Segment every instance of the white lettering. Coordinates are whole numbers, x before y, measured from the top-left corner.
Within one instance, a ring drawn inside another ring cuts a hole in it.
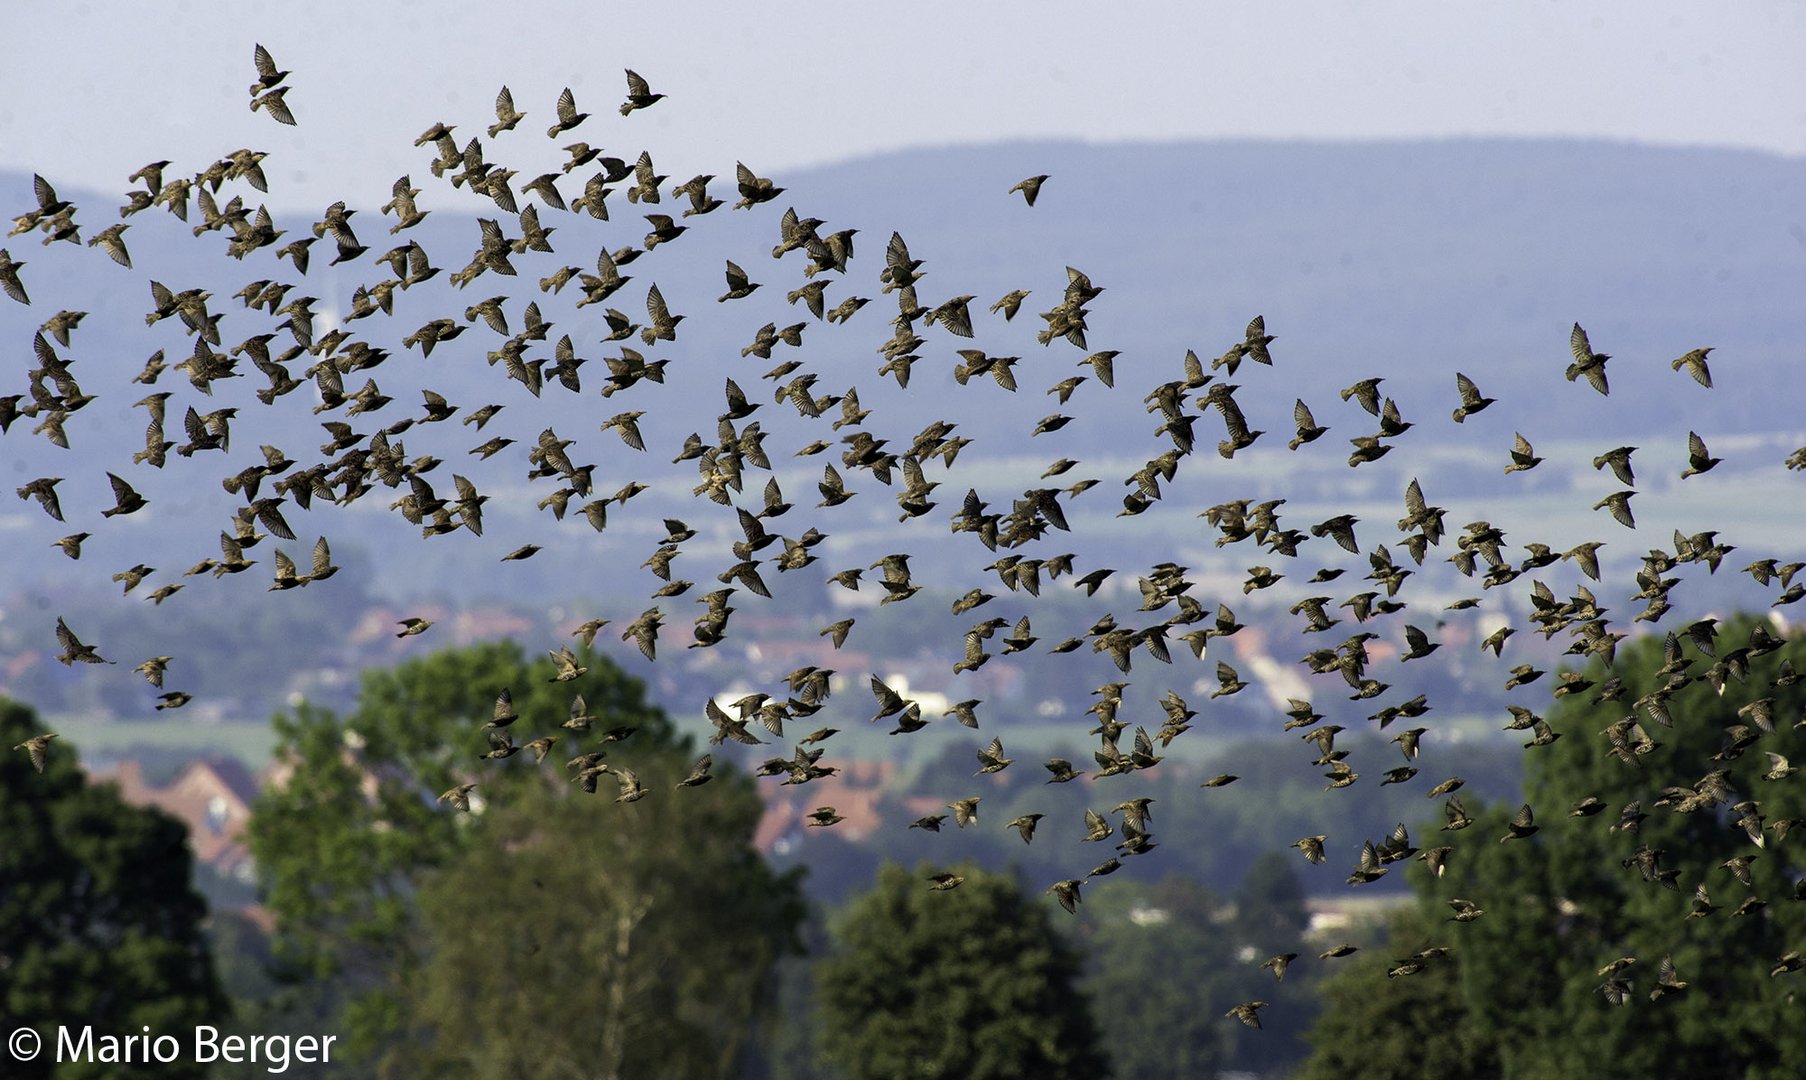
[[[218,1060],[219,1050],[217,1045],[219,1033],[216,1028],[204,1024],[195,1028],[195,1060],[197,1064],[207,1064]]]
[[[79,1041],[71,1040],[70,1030],[59,1025],[57,1043],[57,1062],[85,1062],[93,1060],[93,1033],[91,1027],[83,1027]]]
[[[270,1036],[264,1038],[266,1053],[271,1064],[267,1071],[274,1074],[286,1071],[289,1061],[289,1038],[285,1036]]]
[[[339,1038],[335,1035],[223,1035],[217,1027],[199,1024],[194,1030],[193,1057],[196,1064],[210,1064],[218,1062],[263,1064],[269,1074],[284,1074],[292,1063],[330,1064],[332,1044]],[[62,1062],[125,1064],[154,1062],[168,1064],[180,1059],[181,1043],[174,1035],[150,1035],[148,1026],[138,1036],[95,1035],[91,1026],[75,1030],[58,1026],[55,1060]]]

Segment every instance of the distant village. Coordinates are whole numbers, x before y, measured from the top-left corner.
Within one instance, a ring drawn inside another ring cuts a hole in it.
[[[648,691],[687,732],[707,733],[699,705],[711,693],[723,706],[761,686],[780,685],[785,672],[810,665],[837,672],[829,708],[867,710],[865,673],[874,672],[921,704],[924,716],[939,717],[959,698],[983,698],[988,731],[1063,723],[1083,743],[1089,686],[1069,683],[1073,667],[1038,650],[994,658],[980,670],[955,677],[945,656],[911,654],[892,641],[874,641],[887,656],[881,660],[852,641],[838,650],[818,632],[838,611],[812,617],[741,615],[729,640],[712,649],[662,651],[657,665],[646,664],[628,647],[599,635],[596,642],[635,676],[648,679]],[[128,756],[84,750],[97,778],[114,782],[128,803],[157,808],[183,821],[215,904],[266,920],[255,899],[256,873],[244,834],[260,790],[285,779],[283,762],[247,762],[228,754],[202,753],[173,768],[166,757],[155,781],[143,762]],[[1299,633],[1298,618],[1249,604],[1246,628],[1210,646],[1206,663],[1193,659],[1183,644],[1176,645],[1173,674],[1194,680],[1180,693],[1209,711],[1215,726],[1252,735],[1277,731],[1289,698],[1310,698],[1314,689],[1295,657],[1318,643]],[[344,706],[354,699],[360,665],[384,665],[422,654],[420,642],[395,638],[397,622],[407,616],[433,619],[431,644],[442,647],[502,638],[530,641],[566,636],[570,620],[495,605],[456,611],[425,605],[404,609],[377,603],[340,628],[341,662],[291,673],[284,697],[319,696]],[[881,807],[919,817],[941,811],[954,793],[904,787],[897,760],[840,759],[837,772],[803,787],[761,784],[766,808],[754,838],[758,851],[779,857],[805,838],[811,810],[829,804],[843,817],[835,829],[842,840],[858,845],[886,826]],[[0,657],[0,691],[28,700],[35,673],[58,677],[62,670],[43,648],[25,648]],[[1434,637],[1453,654],[1479,656],[1478,641],[1494,628],[1493,617],[1459,610],[1435,624]],[[187,723],[201,731],[268,721],[235,719],[242,703],[199,698],[163,723]],[[1312,901],[1318,928],[1336,927],[1371,897],[1342,895]],[[1390,634],[1366,643],[1371,668],[1408,681],[1414,672],[1394,666],[1400,650]],[[1246,693],[1213,702],[1219,660],[1232,665],[1249,685]],[[1515,656],[1553,667],[1563,659],[1553,646],[1526,634]],[[1470,664],[1494,690],[1503,666]]]

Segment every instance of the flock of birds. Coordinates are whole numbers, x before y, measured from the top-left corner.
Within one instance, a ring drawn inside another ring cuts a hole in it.
[[[240,575],[264,539],[297,540],[288,517],[377,496],[430,539],[457,531],[482,536],[485,493],[437,457],[407,453],[403,433],[468,429],[469,455],[518,459],[547,494],[538,506],[562,520],[569,508],[600,532],[649,486],[637,481],[604,495],[573,440],[529,420],[544,393],[597,394],[580,334],[558,334],[546,311],[574,285],[575,309],[601,304],[607,328],[599,426],[633,454],[650,452],[631,402],[646,385],[684,379],[680,324],[652,277],[659,249],[723,210],[775,217],[770,267],[804,318],[757,328],[741,356],[770,362],[771,406],[728,378],[713,435],[690,434],[674,461],[695,463],[698,512],[731,519],[732,557],[693,623],[688,648],[724,642],[737,601],[771,598],[773,577],[817,563],[833,508],[880,488],[896,499],[900,535],[920,518],[946,521],[1018,602],[1058,583],[1093,595],[1119,571],[1040,551],[1097,478],[1062,481],[1080,462],[1054,459],[1038,485],[996,502],[953,482],[956,458],[977,439],[936,420],[909,439],[875,435],[855,386],[834,394],[817,385],[836,373],[800,359],[803,334],[851,323],[868,304],[894,302],[876,373],[907,389],[915,365],[951,365],[955,381],[1008,391],[1052,368],[1061,376],[1045,389],[1063,409],[1078,394],[1117,394],[1118,350],[1091,348],[1087,315],[1105,289],[1074,267],[1040,316],[1035,359],[966,347],[987,307],[975,294],[930,296],[925,262],[895,233],[884,246],[875,297],[855,293],[854,234],[779,204],[785,188],[737,163],[730,195],[705,174],[672,185],[646,153],[617,157],[577,137],[592,121],[565,89],[545,134],[569,155],[561,168],[524,179],[489,152],[527,117],[503,87],[484,141],[437,122],[419,135],[435,179],[493,201],[472,250],[430,253],[407,234],[428,215],[410,175],[399,178],[383,211],[395,246],[376,254],[362,212],[338,202],[294,236],[245,190],[267,191],[263,152],[241,148],[190,175],[158,160],[137,171],[117,219],[84,241],[127,270],[133,215],[158,209],[224,239],[228,256],[264,268],[227,306],[204,289],[151,282],[147,323],[180,326],[186,355],[171,363],[159,349],[133,381],[147,388],[144,448],[106,478],[115,503],[86,529],[146,510],[131,471],[229,460],[235,406],[202,411],[218,384],[255,372],[268,379],[255,398],[272,410],[315,397],[328,439],[316,457],[265,446],[222,484],[234,503],[212,553],[183,577]],[[1235,499],[1202,510],[1217,545],[1248,544],[1280,567],[1331,547],[1369,562],[1364,584],[1338,600],[1343,566],[1304,571],[1321,591],[1290,608],[1309,632],[1364,627],[1304,657],[1311,673],[1341,678],[1350,701],[1381,699],[1392,688],[1369,670],[1368,647],[1405,612],[1407,579],[1437,550],[1484,592],[1564,561],[1598,581],[1600,541],[1513,558],[1503,530],[1481,520],[1456,530],[1415,479],[1404,490],[1394,553],[1349,513],[1303,526],[1281,520],[1282,499]],[[1200,712],[1173,689],[1157,700],[1164,719],[1152,733],[1125,706],[1135,663],[1185,664],[1243,628],[1229,605],[1200,600],[1185,567],[1168,561],[1136,575],[1141,606],[1044,645],[1027,615],[982,617],[965,635],[956,675],[1025,649],[1101,654],[1122,676],[1094,691],[1095,781],[1153,768]],[[1208,442],[1225,463],[1258,441],[1230,379],[1277,363],[1259,315],[1211,361],[1191,350],[1142,396],[1162,449],[1124,479],[1119,518],[1153,512],[1180,471],[1216,468]],[[1633,765],[1682,686],[1742,678],[1749,662],[1782,644],[1761,625],[1744,641],[1723,640],[1711,617],[1670,631],[1662,685],[1644,689],[1562,673],[1555,690],[1622,702],[1627,716],[1604,733],[1614,754]],[[65,449],[79,412],[90,403],[71,353],[84,312],[62,310],[40,326],[24,392],[0,396],[0,431],[31,420],[31,432]],[[542,763],[560,740],[594,739],[567,767],[586,793],[610,778],[622,803],[653,795],[634,772],[607,761],[607,745],[633,734],[575,700],[560,732],[515,743],[516,712],[505,688],[484,725],[491,760],[529,751]],[[758,745],[824,709],[837,673],[805,665],[771,692],[703,706],[717,744]],[[408,350],[431,357],[439,364],[489,363],[506,403],[455,402],[428,388],[413,407],[382,394],[374,376]],[[1566,599],[1530,578],[1533,630],[1571,639],[1570,654],[1609,662],[1626,634],[1584,584]],[[1116,841],[1114,855],[1046,890],[1072,912],[1086,883],[1155,848],[1151,798],[1129,798],[1084,818],[1085,840]],[[780,488],[759,421],[760,407],[791,408],[824,436],[791,452],[824,457],[813,517]],[[699,529],[673,517],[645,565],[664,582],[644,611],[613,628],[652,661],[665,641],[670,602],[693,587],[673,567]],[[1682,563],[1716,567],[1733,548],[1709,531],[1649,550],[1635,576],[1641,623],[1666,617]],[[1794,822],[1766,821],[1755,793],[1732,791],[1717,763],[1690,789],[1663,797],[1669,811],[1719,810],[1759,848]],[[1349,468],[1382,458],[1412,426],[1372,376],[1342,390],[1375,425],[1350,440]],[[1307,700],[1293,699],[1283,727],[1300,732],[1332,789],[1360,780],[1334,725]],[[495,293],[394,336],[379,332],[405,292],[444,273],[458,288]],[[78,210],[41,177],[10,235],[81,245]],[[1349,883],[1371,882],[1413,855],[1439,874],[1458,851],[1451,845],[1417,848],[1404,828],[1363,846]],[[876,586],[882,605],[911,601],[921,589],[907,550],[830,575],[848,591]],[[323,330],[306,275],[322,258],[367,273],[342,324]],[[802,785],[837,771],[821,758],[836,729],[823,726],[755,772]],[[928,726],[921,703],[871,673],[872,720],[905,735]],[[337,572],[324,535],[306,560],[275,549],[271,590],[303,589]],[[1594,504],[1631,537],[1636,478],[1628,445],[1593,460],[1624,486]],[[293,125],[286,72],[259,46],[249,108]],[[1606,396],[1608,360],[1574,324],[1566,377]],[[1762,558],[1745,569],[1785,604],[1806,595],[1801,563]],[[0,290],[19,305],[33,302],[29,263],[0,248]],[[723,306],[761,289],[752,253],[724,266]],[[59,617],[54,630],[64,665],[112,663]],[[644,237],[614,248],[581,238],[626,216],[623,199],[645,223]],[[1412,783],[1426,725],[1393,736],[1402,758],[1379,782]],[[1627,871],[1674,889],[1679,872],[1645,846],[1626,861]],[[1455,374],[1455,424],[1495,405],[1467,374]],[[59,476],[42,476],[16,491],[60,523]],[[1513,706],[1511,724],[1540,749],[1560,736],[1527,706]],[[1397,626],[1404,661],[1426,658],[1441,646],[1419,624]],[[1289,449],[1296,452],[1329,432],[1299,399]],[[1630,1001],[1629,957],[1599,972],[1608,1002]],[[1432,708],[1421,695],[1374,712],[1377,727],[1422,717]],[[660,102],[644,78],[628,70],[622,118]],[[1453,833],[1469,823],[1453,777],[1434,787]],[[987,306],[999,332],[1018,316],[1031,292],[1016,289]],[[1703,346],[1671,361],[1704,390],[1714,385]],[[1506,474],[1535,468],[1542,460],[1522,434],[1500,461]],[[1689,433],[1687,480],[1720,464],[1697,433]],[[1777,717],[1748,709],[1738,746],[1759,745]],[[977,753],[980,776],[1012,766],[999,737]],[[1214,657],[1218,698],[1248,686],[1232,664]],[[1410,975],[1449,952],[1439,945],[1398,961],[1391,974]],[[977,827],[979,794],[947,806],[956,828]],[[1501,843],[1535,835],[1537,810],[1524,804]],[[1087,772],[1059,757],[1044,762],[1052,784],[1078,781]],[[609,306],[638,277],[643,319]],[[1245,595],[1287,577],[1264,564],[1249,569]],[[982,701],[966,699],[944,715],[976,730]],[[474,778],[438,797],[455,811],[470,810]],[[560,681],[587,670],[568,646],[554,652]],[[1049,177],[1034,175],[1009,190],[1032,208]],[[1649,998],[1686,988],[1664,959]],[[1548,685],[1528,662],[1511,668],[1507,687]],[[170,656],[157,656],[136,667],[160,692]],[[18,745],[41,771],[54,733]],[[141,564],[114,575],[128,594],[156,571]],[[952,606],[961,615],[999,598],[975,587]],[[678,789],[708,783],[714,758],[705,753]],[[503,435],[486,429],[505,408],[529,423]],[[1006,823],[1031,842],[1044,814],[1030,813]],[[855,629],[850,617],[820,631],[838,649]],[[1295,844],[1313,864],[1325,860],[1325,834]],[[1645,811],[1630,803],[1613,826],[1633,835]],[[1264,1001],[1248,1001],[1229,1013],[1256,1028]],[[55,542],[74,560],[91,533],[80,530]],[[575,630],[586,647],[611,621],[596,617]],[[1056,410],[1033,433],[1051,436],[1073,418]],[[160,605],[187,584],[173,579],[147,594]],[[535,291],[519,273],[535,262],[550,269]],[[1485,914],[1466,900],[1453,902],[1457,924]],[[1497,656],[1514,630],[1507,625],[1482,644]],[[191,695],[167,689],[157,708],[181,708]],[[823,805],[809,824],[830,828],[842,815]],[[935,873],[930,889],[957,889],[959,874]],[[939,832],[949,814],[933,814],[909,826]],[[396,636],[421,635],[432,623],[413,617]],[[1260,965],[1283,978],[1290,953]],[[1774,753],[1771,782],[1795,771]],[[527,560],[540,549],[529,543],[501,557]],[[1806,468],[1806,447],[1786,463]]]

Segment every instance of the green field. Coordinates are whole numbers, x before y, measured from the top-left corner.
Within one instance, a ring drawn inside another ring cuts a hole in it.
[[[47,716],[45,725],[73,746],[90,762],[98,758],[128,758],[140,756],[143,751],[188,751],[194,758],[216,755],[233,756],[255,771],[270,761],[276,742],[275,732],[267,722],[204,724],[175,720],[152,722],[98,721],[69,716]]]

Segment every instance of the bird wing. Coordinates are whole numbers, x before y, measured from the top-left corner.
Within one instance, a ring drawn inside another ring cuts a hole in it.
[[[1295,401],[1293,415],[1295,424],[1300,432],[1315,430],[1317,426],[1312,413],[1308,406],[1300,398]]]
[[[1470,378],[1457,371],[1456,377],[1458,392],[1462,400],[1462,405],[1470,407],[1478,402],[1481,396],[1477,387]]]
[[[275,80],[281,74],[272,57],[265,47],[257,43],[254,48],[254,63],[259,74],[264,81]]]
[[[127,501],[137,497],[137,494],[127,481],[108,471],[108,474],[117,504],[124,505]]]
[[[1576,321],[1572,328],[1570,338],[1571,353],[1577,363],[1585,364],[1593,358],[1594,354],[1584,329]]]

